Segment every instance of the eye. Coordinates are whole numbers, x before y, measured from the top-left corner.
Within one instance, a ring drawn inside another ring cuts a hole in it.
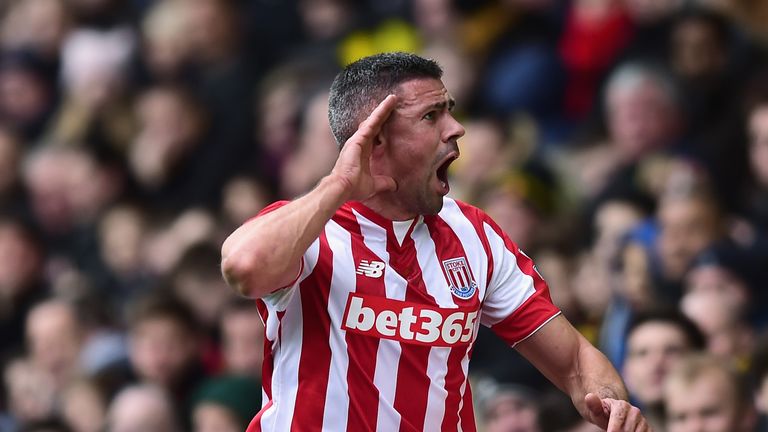
[[[436,118],[437,112],[435,111],[431,111],[427,113],[422,117],[423,120],[427,120],[430,121],[435,119]]]

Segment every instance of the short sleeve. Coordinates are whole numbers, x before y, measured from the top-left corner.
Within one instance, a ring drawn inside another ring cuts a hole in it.
[[[290,283],[282,287],[278,287],[269,294],[263,297],[262,300],[267,304],[280,308],[280,305],[286,303],[290,298],[293,292],[293,287],[297,286],[305,267],[305,259],[303,256],[298,273],[296,275]],[[282,207],[291,201],[285,200],[281,200],[268,205],[265,207],[256,215],[248,220],[250,221],[265,215]]]
[[[512,347],[528,337],[561,312],[552,302],[547,284],[536,268],[532,260],[519,249],[498,226],[495,222],[488,218],[483,227],[489,244],[493,262],[493,269],[482,308],[481,322],[492,329],[495,333]]]

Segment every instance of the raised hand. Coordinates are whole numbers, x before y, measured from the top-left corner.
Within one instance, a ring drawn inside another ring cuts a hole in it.
[[[644,417],[638,408],[623,400],[607,398],[602,399],[594,393],[590,393],[585,396],[585,402],[590,422],[604,429],[608,432],[618,432],[631,431],[644,432],[652,430]]]
[[[336,176],[345,186],[348,199],[357,200],[363,200],[371,197],[378,193],[386,191],[393,191],[397,189],[397,185],[394,179],[388,176],[372,175],[370,171],[370,158],[377,135],[397,104],[397,96],[389,95],[374,109],[367,119],[361,122],[356,132],[346,142],[343,147],[332,171],[332,175]]]

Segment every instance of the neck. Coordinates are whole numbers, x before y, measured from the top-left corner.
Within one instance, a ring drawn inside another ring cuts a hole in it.
[[[391,193],[386,193],[384,194],[378,194],[366,200],[362,201],[364,205],[383,217],[393,221],[403,221],[413,219],[419,214],[404,209],[394,198]]]

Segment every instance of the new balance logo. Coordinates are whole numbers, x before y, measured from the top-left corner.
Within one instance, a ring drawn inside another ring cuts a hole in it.
[[[383,262],[377,261],[373,261],[361,260],[361,261],[356,271],[357,274],[365,275],[365,276],[373,278],[378,278],[382,276],[385,265]]]

